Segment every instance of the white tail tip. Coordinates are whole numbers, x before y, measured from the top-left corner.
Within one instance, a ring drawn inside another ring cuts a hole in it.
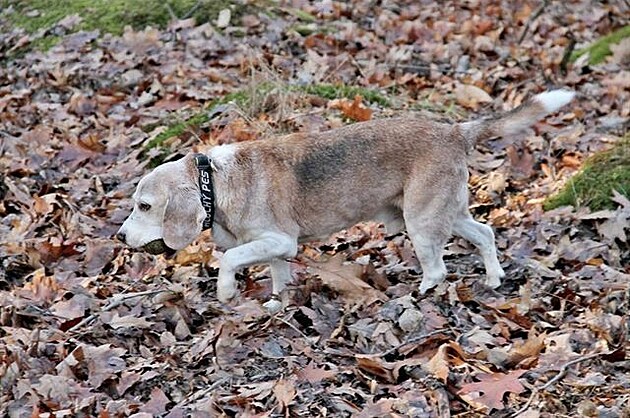
[[[548,113],[552,113],[556,111],[571,101],[575,97],[575,92],[568,90],[561,89],[557,90],[554,90],[542,93],[535,96],[534,100],[543,105],[543,106]]]

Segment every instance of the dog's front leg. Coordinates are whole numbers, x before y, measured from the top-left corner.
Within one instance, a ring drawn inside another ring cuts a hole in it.
[[[255,264],[266,263],[270,262],[275,259],[294,257],[297,252],[297,240],[287,235],[279,233],[267,233],[259,238],[248,243],[227,250],[221,259],[217,287],[217,296],[220,301],[225,303],[236,296],[238,292],[236,284],[235,275],[238,270]]]

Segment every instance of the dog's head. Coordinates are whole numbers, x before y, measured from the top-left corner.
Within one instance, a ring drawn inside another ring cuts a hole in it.
[[[157,254],[168,252],[174,252],[185,247],[195,239],[202,231],[202,223],[206,215],[200,200],[199,189],[197,183],[197,171],[191,155],[180,160],[163,164],[141,179],[133,196],[134,208],[117,233],[117,238],[133,248],[144,248],[148,253]]]

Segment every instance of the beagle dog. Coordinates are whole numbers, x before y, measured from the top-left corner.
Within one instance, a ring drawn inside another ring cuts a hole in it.
[[[453,124],[441,123],[422,116],[411,116],[367,121],[319,133],[298,133],[276,138],[214,146],[205,157],[191,154],[177,161],[163,164],[141,179],[133,196],[135,204],[133,211],[120,228],[117,238],[134,248],[143,248],[152,253],[173,252],[184,248],[198,236],[204,227],[211,227],[213,239],[218,247],[226,250],[221,259],[217,287],[218,299],[225,303],[238,295],[235,274],[239,269],[256,264],[270,264],[273,294],[277,295],[292,278],[286,259],[296,256],[299,243],[324,237],[362,221],[382,222],[390,234],[406,228],[424,274],[419,290],[423,294],[443,281],[447,272],[442,256],[443,248],[452,233],[469,241],[481,252],[487,275],[484,283],[493,289],[500,286],[504,273],[497,257],[492,228],[474,220],[468,210],[467,159],[476,141],[499,136],[512,137],[571,101],[575,94],[567,90],[555,90],[539,94],[515,109],[494,118]],[[280,308],[277,301],[271,300],[264,305],[273,311]]]

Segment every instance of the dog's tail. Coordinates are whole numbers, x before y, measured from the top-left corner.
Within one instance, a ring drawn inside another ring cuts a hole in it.
[[[545,92],[537,95],[520,106],[495,118],[461,123],[460,126],[464,137],[468,140],[471,145],[478,141],[500,136],[504,137],[513,135],[523,131],[547,115],[556,111],[571,101],[575,94],[573,91],[561,89]]]

